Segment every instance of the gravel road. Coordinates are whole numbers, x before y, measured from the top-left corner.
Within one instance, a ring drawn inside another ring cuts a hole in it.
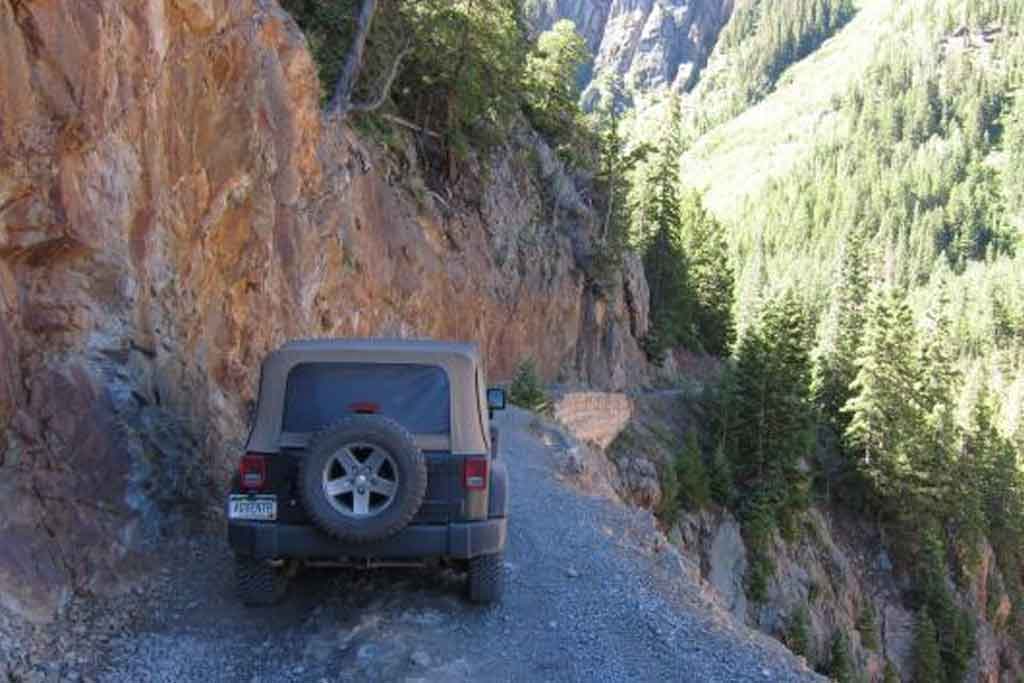
[[[501,606],[480,609],[463,600],[464,576],[443,569],[321,570],[302,573],[282,606],[260,609],[243,609],[233,595],[230,559],[223,536],[200,536],[170,548],[168,566],[130,598],[135,617],[112,633],[99,633],[103,626],[77,626],[87,644],[76,668],[53,668],[42,680],[78,678],[101,681],[571,681],[821,681],[777,642],[737,624],[721,612],[702,606],[698,588],[671,566],[671,555],[653,549],[648,517],[606,499],[580,494],[561,476],[557,453],[531,430],[531,415],[514,409],[501,416],[502,455],[511,470],[510,540],[506,558],[508,592]]]

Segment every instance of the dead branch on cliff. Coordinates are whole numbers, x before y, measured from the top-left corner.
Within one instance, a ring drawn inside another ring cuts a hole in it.
[[[345,59],[344,65],[335,85],[334,92],[328,106],[328,114],[343,116],[349,112],[371,112],[381,107],[387,99],[391,88],[399,72],[402,61],[412,52],[412,46],[408,45],[399,51],[378,87],[376,96],[364,101],[354,102],[353,97],[354,90],[363,66],[367,40],[371,31],[379,0],[363,0],[358,9],[354,39]]]

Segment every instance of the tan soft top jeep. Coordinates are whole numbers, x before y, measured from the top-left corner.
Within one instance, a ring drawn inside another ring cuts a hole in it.
[[[427,341],[368,339],[364,340],[314,340],[290,342],[268,356],[263,363],[258,403],[247,445],[228,498],[229,542],[235,554],[239,594],[246,604],[272,604],[284,594],[288,580],[302,562],[372,565],[435,558],[467,562],[470,599],[488,603],[500,598],[503,585],[503,553],[507,530],[507,470],[497,458],[497,430],[489,426],[492,410],[505,408],[504,391],[487,388],[477,347],[471,344]]]

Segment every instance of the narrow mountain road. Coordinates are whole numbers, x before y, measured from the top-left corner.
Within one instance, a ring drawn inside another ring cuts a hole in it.
[[[451,570],[429,569],[376,570],[371,572],[324,570],[301,573],[284,604],[270,609],[241,608],[232,592],[230,557],[222,537],[200,537],[175,548],[163,573],[130,599],[141,606],[130,628],[118,634],[104,635],[75,676],[102,681],[798,681],[822,680],[802,667],[781,645],[700,607],[693,597],[698,591],[658,559],[661,553],[645,551],[651,535],[637,526],[638,513],[605,499],[581,495],[561,480],[552,451],[529,430],[531,415],[513,409],[501,417],[502,456],[510,467],[512,503],[507,566],[508,590],[503,604],[487,609],[468,604],[463,598],[463,576]]]

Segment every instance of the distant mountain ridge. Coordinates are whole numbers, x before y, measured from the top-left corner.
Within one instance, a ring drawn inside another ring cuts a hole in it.
[[[557,20],[566,19],[574,22],[579,33],[584,37],[593,56],[593,63],[585,78],[584,104],[593,103],[596,94],[595,87],[604,78],[619,75],[629,93],[647,93],[667,87],[682,91],[692,87],[713,50],[719,35],[733,14],[736,0],[534,0],[526,3],[527,17],[534,31],[548,30]]]

